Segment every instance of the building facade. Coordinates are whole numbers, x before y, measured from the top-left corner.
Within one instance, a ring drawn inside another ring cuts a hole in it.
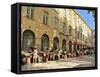
[[[92,46],[95,50],[95,30],[93,30],[92,33],[92,43],[91,41],[92,45]]]
[[[75,9],[71,9],[55,8],[36,7],[25,6],[22,6],[21,9],[21,44],[22,50],[26,50],[30,47],[37,47],[39,51],[45,51],[46,48],[54,49],[60,49],[68,51],[66,52],[71,52],[79,50],[83,50],[81,49],[86,48],[93,46],[91,45],[92,37],[91,39],[92,35],[91,35],[92,30],[82,18],[77,12]]]

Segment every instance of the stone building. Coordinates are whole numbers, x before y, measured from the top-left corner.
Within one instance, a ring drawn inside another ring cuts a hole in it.
[[[92,47],[95,48],[95,30],[93,30],[92,33],[92,41],[91,44],[92,42]]]
[[[71,52],[75,51],[79,49],[88,48],[86,47],[91,47],[91,34],[92,30],[82,18],[77,12],[75,9],[51,8],[42,7],[38,7],[22,6],[21,9],[21,38],[22,50],[28,49],[30,47],[34,47],[34,46],[38,48],[40,50],[38,51],[43,51],[47,48],[56,49],[60,49],[68,51],[66,52]]]

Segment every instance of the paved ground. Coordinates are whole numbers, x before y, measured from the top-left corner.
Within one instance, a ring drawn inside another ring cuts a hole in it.
[[[95,56],[93,55],[87,55],[89,56],[84,56],[72,58],[65,59],[67,60],[63,59],[58,61],[49,61],[46,63],[41,63],[26,65],[22,66],[22,70],[24,71],[25,70],[35,70],[48,69],[54,69],[65,68],[69,68],[82,67],[88,67],[95,66]]]

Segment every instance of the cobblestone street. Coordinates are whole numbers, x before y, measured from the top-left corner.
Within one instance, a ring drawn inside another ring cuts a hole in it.
[[[27,65],[23,65],[22,68],[23,72],[25,70],[35,70],[48,69],[53,69],[66,68],[70,68],[83,67],[88,67],[95,66],[95,55],[89,55],[87,56],[82,56],[73,58],[69,58],[65,60],[66,59],[62,59],[58,61],[49,61],[46,63],[39,63]]]

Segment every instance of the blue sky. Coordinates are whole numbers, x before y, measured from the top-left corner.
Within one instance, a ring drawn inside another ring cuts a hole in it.
[[[86,22],[92,29],[95,29],[95,23],[94,19],[92,15],[92,13],[88,13],[88,11],[86,10],[80,10],[78,9],[76,10]]]

